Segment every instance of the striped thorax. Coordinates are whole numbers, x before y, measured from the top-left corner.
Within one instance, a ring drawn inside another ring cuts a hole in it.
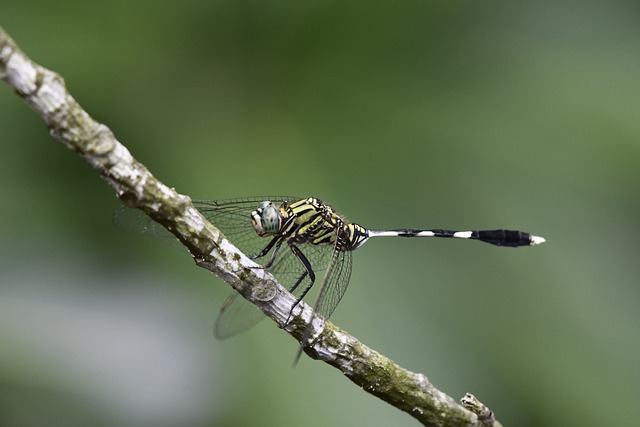
[[[363,244],[368,238],[368,233],[365,228],[357,224],[350,223],[345,220],[328,205],[316,198],[311,197],[291,202],[285,201],[276,206],[272,201],[263,201],[258,208],[251,213],[252,224],[258,235],[263,236],[281,236],[286,240],[293,243],[308,243],[314,245],[335,245],[338,251],[349,251],[354,250]]]

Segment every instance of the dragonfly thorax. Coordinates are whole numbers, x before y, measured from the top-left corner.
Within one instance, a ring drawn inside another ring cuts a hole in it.
[[[263,237],[269,235],[274,235],[279,233],[283,223],[283,216],[279,208],[270,201],[263,201],[256,210],[252,211],[251,216],[252,225],[259,236]]]

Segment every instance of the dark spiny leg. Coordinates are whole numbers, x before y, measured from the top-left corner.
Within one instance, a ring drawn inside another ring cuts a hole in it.
[[[296,256],[303,265],[306,271],[301,275],[293,286],[290,290],[292,292],[299,286],[306,277],[308,275],[310,279],[310,282],[299,297],[296,300],[289,313],[285,326],[289,323],[290,319],[295,308],[306,295],[311,288],[315,282],[315,274],[310,263],[307,258],[298,247],[291,243],[290,242],[289,246],[291,250]]]
[[[292,293],[293,293],[304,279],[309,275],[309,271],[305,271],[298,279],[294,285],[288,290]],[[311,280],[313,281],[316,279],[312,275]]]
[[[251,256],[250,259],[254,260],[264,256],[273,247],[275,242],[275,249],[270,257],[264,265],[259,265],[255,267],[250,268],[257,269],[267,269],[271,267],[274,262],[282,243],[282,239],[279,239],[279,237],[275,237],[259,254],[255,256]]]
[[[261,252],[255,255],[253,255],[249,256],[250,259],[255,260],[261,258],[267,254],[278,241],[280,238],[280,236],[275,236],[265,247]]]
[[[282,244],[283,240],[279,240],[276,244],[272,254],[269,259],[264,265],[264,269],[269,269],[273,264],[282,246]]]

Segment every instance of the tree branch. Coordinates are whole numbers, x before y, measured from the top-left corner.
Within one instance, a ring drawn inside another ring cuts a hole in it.
[[[68,92],[61,76],[31,61],[0,26],[0,78],[14,88],[18,95],[24,99],[46,123],[53,138],[61,142],[84,158],[113,189],[125,204],[139,208],[174,234],[189,250],[197,265],[216,274],[259,308],[292,336],[300,341],[308,322],[313,321],[311,336],[314,341],[304,350],[310,357],[323,361],[337,368],[360,387],[412,416],[426,426],[494,426],[493,413],[474,399],[469,408],[480,408],[481,412],[477,414],[459,405],[450,397],[435,388],[424,375],[407,371],[331,323],[312,316],[312,309],[301,301],[291,321],[287,323],[290,309],[297,299],[280,285],[267,270],[260,268],[234,246],[194,208],[189,197],[178,193],[155,178],[145,166],[138,162],[118,140],[107,126],[96,121],[80,106]]]

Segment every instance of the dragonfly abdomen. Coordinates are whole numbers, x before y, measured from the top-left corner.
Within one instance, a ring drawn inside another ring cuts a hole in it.
[[[398,229],[396,230],[368,230],[370,237],[425,237],[456,238],[477,240],[498,246],[515,247],[536,245],[545,242],[544,238],[538,237],[522,231],[501,229],[489,230],[458,231],[438,229],[425,230],[415,229]]]

